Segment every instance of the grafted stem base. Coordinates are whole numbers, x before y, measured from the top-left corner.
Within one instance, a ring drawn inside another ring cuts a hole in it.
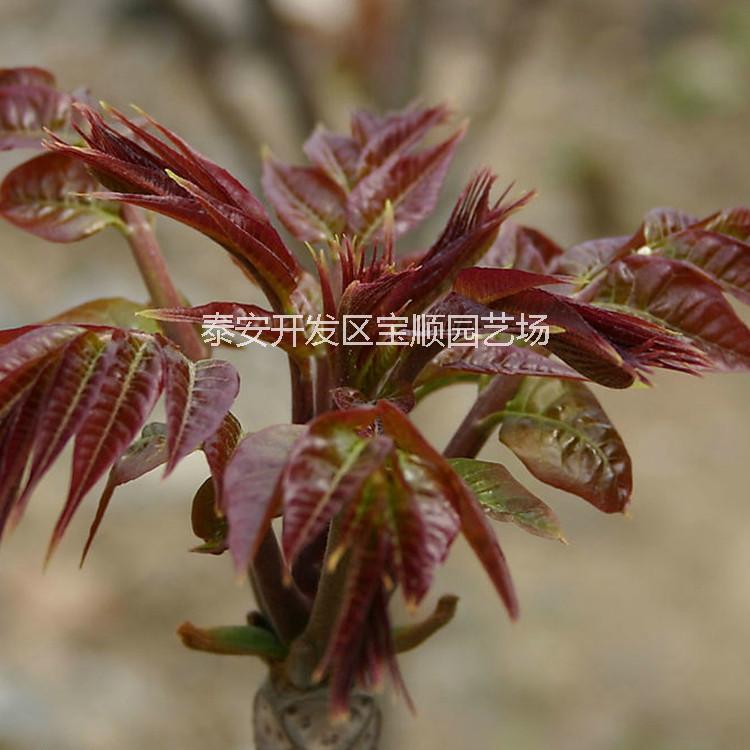
[[[269,677],[257,692],[254,703],[254,733],[256,750],[377,750],[379,742],[381,725],[381,712],[372,696],[364,693],[354,693],[351,700],[349,717],[338,722],[331,722],[328,714],[328,690],[324,687],[303,691]]]

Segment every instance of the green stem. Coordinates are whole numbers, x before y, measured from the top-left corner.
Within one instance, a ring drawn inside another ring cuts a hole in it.
[[[144,211],[136,207],[125,204],[122,209],[122,217],[125,224],[125,235],[153,305],[162,308],[183,307],[183,301],[172,281],[153,229]],[[194,327],[186,323],[164,323],[162,325],[168,337],[180,346],[186,356],[193,360],[203,359],[208,356],[206,347]]]

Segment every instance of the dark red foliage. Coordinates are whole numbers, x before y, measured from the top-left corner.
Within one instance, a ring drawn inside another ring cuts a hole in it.
[[[632,473],[627,448],[585,381],[623,389],[660,368],[691,373],[750,369],[750,332],[724,296],[750,301],[750,209],[736,208],[700,220],[673,209],[653,210],[631,236],[596,239],[565,249],[537,230],[506,221],[533,196],[491,198],[495,175],[483,168],[468,182],[434,244],[399,258],[396,241],[432,213],[465,125],[424,147],[431,130],[451,120],[446,107],[414,108],[381,116],[357,111],[346,136],[318,127],[303,147],[309,164],[291,167],[266,153],[261,183],[278,217],[295,239],[310,243],[317,277],[308,273],[277,232],[260,200],[228,172],[200,154],[169,129],[144,114],[133,120],[112,109],[100,113],[76,96],[58,91],[52,74],[32,67],[0,71],[0,148],[46,146],[50,151],[11,170],[0,188],[0,214],[19,228],[57,242],[74,242],[112,225],[128,233],[124,203],[165,214],[204,233],[224,247],[267,296],[269,309],[241,302],[214,302],[191,307],[177,301],[134,319],[141,306],[121,300],[95,300],[48,323],[0,332],[0,529],[18,521],[34,488],[70,440],[75,438],[71,486],[50,545],[55,548],[86,493],[110,470],[86,551],[116,487],[164,464],[169,473],[186,454],[202,448],[212,473],[193,504],[193,523],[208,552],[229,550],[239,570],[264,566],[274,595],[295,597],[313,627],[317,607],[332,607],[313,677],[330,681],[334,710],[344,710],[355,681],[373,688],[387,671],[401,687],[388,606],[396,588],[410,606],[423,601],[457,534],[462,533],[489,575],[511,618],[519,611],[506,561],[488,519],[511,521],[540,537],[563,538],[555,514],[499,464],[474,460],[477,452],[493,431],[539,480],[582,497],[604,512],[622,512],[632,497]],[[229,411],[239,388],[238,374],[226,361],[190,361],[152,322],[196,326],[213,313],[246,321],[245,333],[285,351],[292,374],[294,424],[274,425],[246,435]],[[403,317],[408,334],[416,314],[488,317],[496,313],[543,316],[550,329],[547,344],[533,348],[521,339],[490,347],[483,321],[478,346],[451,350],[447,336],[403,346],[385,339],[377,319]],[[477,402],[443,457],[407,416],[419,398],[458,381],[479,383]],[[364,316],[373,346],[343,346],[340,331],[321,344],[266,330],[286,315],[312,319]],[[161,394],[165,395],[166,425],[142,428]],[[276,550],[271,521],[282,516],[281,551]],[[264,617],[274,623],[273,603],[263,600]]]

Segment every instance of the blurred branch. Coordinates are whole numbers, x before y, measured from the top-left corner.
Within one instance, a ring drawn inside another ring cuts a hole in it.
[[[518,67],[527,53],[546,9],[552,0],[510,0],[506,3],[504,13],[499,14],[499,21],[486,40],[485,44],[492,71],[477,104],[473,107],[472,124],[473,137],[479,142],[494,122],[506,101],[512,80]]]
[[[319,108],[313,94],[313,88],[294,49],[293,41],[286,23],[279,13],[272,0],[248,0],[249,4],[255,11],[260,33],[255,35],[255,42],[262,47],[267,56],[272,61],[289,92],[289,100],[293,108],[298,128],[298,135],[305,136],[314,129],[319,119]]]
[[[232,91],[218,84],[220,62],[226,50],[227,40],[200,17],[192,8],[179,0],[155,0],[161,14],[181,36],[184,50],[184,57],[191,70],[194,83],[200,91],[213,114],[220,123],[223,130],[235,143],[235,150],[244,161],[246,170],[253,175],[258,172],[260,147],[262,140],[258,131],[237,105]]]

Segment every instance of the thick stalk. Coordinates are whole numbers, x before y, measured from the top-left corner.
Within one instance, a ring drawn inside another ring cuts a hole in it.
[[[330,720],[328,710],[328,690],[323,686],[301,690],[289,684],[279,670],[272,670],[268,678],[256,694],[254,702],[254,737],[256,750],[377,750],[381,731],[381,712],[372,696],[354,691],[350,701],[349,715],[345,719]]]
[[[183,306],[183,301],[172,281],[153,229],[144,211],[136,207],[125,204],[122,208],[122,215],[126,228],[126,237],[149,295],[151,304],[161,308],[179,307]],[[162,323],[166,335],[180,346],[184,354],[192,360],[204,359],[207,355],[207,350],[199,335],[190,323]]]
[[[515,394],[522,380],[521,376],[497,376],[481,391],[475,403],[454,434],[443,453],[446,458],[475,458],[490,436],[495,423],[488,418],[502,410]]]

